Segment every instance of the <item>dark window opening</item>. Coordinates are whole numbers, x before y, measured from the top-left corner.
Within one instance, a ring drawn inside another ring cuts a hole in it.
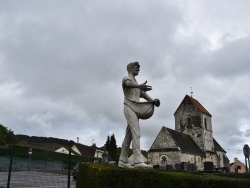
[[[186,119],[188,120],[188,123],[187,128],[192,128],[192,119],[190,118]]]
[[[205,129],[207,129],[207,122],[205,117],[204,119]]]

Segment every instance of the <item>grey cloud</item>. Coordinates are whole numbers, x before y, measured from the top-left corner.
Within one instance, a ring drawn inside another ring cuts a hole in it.
[[[142,140],[142,146],[149,148],[163,125],[174,129],[174,112],[186,94],[190,94],[190,87],[193,88],[195,98],[203,104],[213,116],[214,136],[223,147],[237,146],[248,141],[248,130],[244,134],[240,131],[243,127],[242,120],[249,124],[249,115],[250,105],[248,98],[249,94],[248,55],[249,44],[247,19],[249,16],[245,8],[242,14],[235,15],[234,4],[225,3],[232,11],[225,12],[221,3],[216,4],[219,8],[213,9],[215,2],[180,1],[170,2],[158,0],[154,1],[70,1],[61,0],[48,2],[42,1],[34,3],[30,1],[5,1],[0,8],[0,104],[6,108],[0,108],[1,118],[1,123],[18,133],[43,136],[70,137],[75,139],[77,135],[85,142],[94,139],[99,143],[104,143],[108,134],[116,133],[117,145],[121,145],[126,125],[126,121],[123,115],[123,96],[121,84],[122,78],[127,74],[126,65],[132,61],[139,61],[141,65],[141,70],[137,80],[140,83],[147,81],[154,89],[148,93],[153,97],[161,99],[161,105],[150,120],[141,122]],[[211,46],[213,41],[217,41],[221,46],[215,50]],[[242,7],[242,3],[234,3],[238,7]],[[225,13],[227,19],[218,16]]]
[[[243,76],[248,74],[248,70],[250,69],[249,60],[250,56],[248,50],[250,47],[250,39],[248,38],[244,38],[236,40],[225,42],[222,48],[216,51],[211,57],[210,62],[207,67],[207,69],[210,73],[211,74],[217,77],[224,77],[228,78],[230,77],[231,79],[239,75]]]

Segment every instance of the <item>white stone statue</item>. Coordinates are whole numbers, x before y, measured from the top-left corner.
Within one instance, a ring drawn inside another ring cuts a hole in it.
[[[160,105],[160,99],[153,99],[145,92],[152,90],[152,86],[146,85],[147,81],[144,83],[139,85],[134,77],[139,74],[140,68],[139,62],[132,62],[127,65],[128,76],[124,77],[122,81],[122,85],[124,94],[124,114],[127,121],[127,127],[124,140],[122,144],[121,154],[119,160],[118,166],[124,168],[152,168],[152,165],[148,165],[143,162],[143,160],[140,148],[140,132],[139,119],[146,119],[150,118],[153,114],[154,110],[154,106],[159,107]],[[129,164],[128,159],[128,153],[130,146],[132,140],[132,147],[134,159],[134,167]],[[144,98],[147,102],[140,102],[140,98]]]

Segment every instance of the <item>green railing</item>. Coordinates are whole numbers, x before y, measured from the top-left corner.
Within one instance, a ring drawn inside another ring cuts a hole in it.
[[[13,148],[13,152],[12,171],[16,171],[37,170],[64,170],[68,169],[69,157],[69,155],[67,154],[58,153],[34,148],[32,150],[32,154],[28,154],[29,148],[27,147],[18,146],[14,145]],[[0,147],[0,171],[5,172],[9,170],[9,166],[11,157],[11,150],[10,146],[6,146],[4,147]],[[71,155],[71,167],[75,165],[79,162],[93,162],[100,159],[82,157],[80,156]]]

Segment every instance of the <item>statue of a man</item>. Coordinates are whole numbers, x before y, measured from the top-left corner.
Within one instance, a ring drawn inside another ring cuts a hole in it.
[[[152,168],[152,165],[148,165],[144,163],[140,148],[140,132],[139,119],[147,119],[153,114],[154,106],[159,107],[160,105],[160,99],[153,99],[145,92],[152,90],[152,86],[146,85],[147,81],[144,83],[139,85],[134,77],[139,74],[140,68],[139,62],[132,62],[127,65],[128,76],[124,77],[122,81],[122,85],[124,94],[124,114],[127,121],[127,127],[124,140],[122,144],[121,154],[119,160],[118,166],[124,168]],[[134,159],[134,167],[129,164],[128,159],[128,153],[130,146],[132,140],[132,147]],[[140,102],[140,98],[144,98],[147,102]]]

